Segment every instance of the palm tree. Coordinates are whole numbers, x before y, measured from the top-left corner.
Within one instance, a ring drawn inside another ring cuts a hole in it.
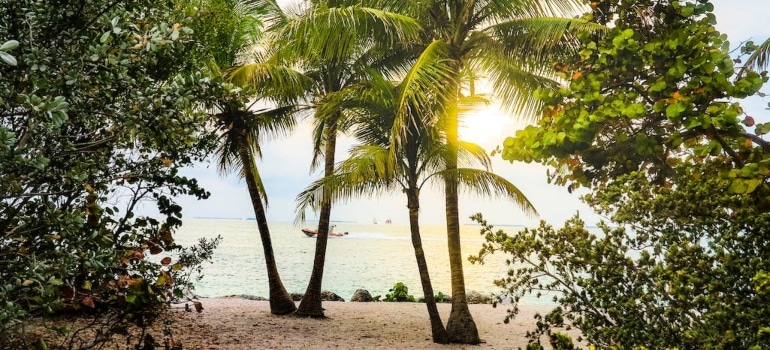
[[[298,210],[302,214],[308,206],[318,206],[317,198],[330,197],[335,201],[400,189],[406,195],[410,221],[411,237],[427,309],[431,323],[433,341],[437,343],[448,343],[449,336],[441,320],[436,303],[421,239],[419,223],[420,191],[428,181],[440,179],[443,173],[446,147],[440,140],[436,128],[422,123],[427,118],[414,115],[420,113],[433,113],[439,109],[429,105],[431,92],[420,91],[420,87],[412,86],[413,77],[426,73],[413,70],[399,86],[395,87],[383,79],[372,79],[368,93],[362,94],[362,108],[366,110],[367,123],[362,123],[354,135],[363,143],[353,148],[351,157],[337,165],[334,175],[316,181],[298,196]],[[528,213],[535,213],[531,204],[514,185],[489,171],[491,162],[483,149],[473,144],[461,143],[461,159],[470,164],[475,161],[486,169],[462,168],[456,170],[462,183],[483,194],[497,194],[510,198]],[[393,143],[390,133],[397,114],[403,112],[412,114],[405,129],[395,129],[403,132],[398,138],[399,144]],[[410,101],[406,111],[399,111],[403,101]],[[430,67],[417,66],[418,70]]]
[[[417,22],[412,18],[362,6],[356,1],[312,1],[309,8],[297,16],[285,16],[275,27],[275,46],[281,49],[275,57],[277,61],[296,66],[316,82],[307,97],[315,110],[314,155],[311,168],[316,167],[324,158],[323,169],[325,177],[331,175],[334,170],[337,135],[350,127],[349,113],[346,109],[345,102],[372,67],[382,67],[389,63],[387,46],[416,38],[419,28]],[[313,267],[307,288],[297,311],[300,316],[324,317],[321,301],[321,290],[332,203],[327,198],[321,198],[318,232]]]
[[[236,101],[230,101],[220,106],[222,111],[216,115],[222,141],[218,153],[218,167],[223,174],[237,168],[240,176],[245,180],[251,200],[263,248],[269,284],[269,298],[271,313],[281,315],[296,312],[296,305],[282,283],[277,268],[264,206],[267,205],[267,197],[254,158],[261,155],[259,144],[260,135],[265,129],[282,130],[290,129],[294,124],[294,118],[290,117],[290,111],[286,108],[256,113],[251,111],[243,104]]]
[[[238,67],[242,53],[253,47],[260,38],[261,16],[265,8],[278,8],[274,1],[224,0],[201,0],[194,9],[199,20],[199,27],[195,29],[199,39],[208,45],[201,46],[208,48],[211,60],[207,67],[217,79],[230,78],[240,86],[227,97],[216,102],[215,124],[221,140],[218,152],[218,168],[222,174],[235,171],[245,180],[252,203],[263,248],[267,271],[271,313],[280,315],[295,312],[296,305],[283,285],[278,271],[265,212],[267,196],[256,166],[255,157],[261,157],[260,141],[264,136],[285,133],[294,126],[295,120],[290,117],[293,108],[291,102],[301,95],[307,85],[303,75],[286,68],[264,64],[252,64],[248,74],[236,69],[232,77],[222,71]],[[278,108],[254,111],[251,103],[248,107],[244,101],[255,97],[274,101],[285,105]]]
[[[451,343],[478,344],[480,339],[466,300],[459,229],[458,188],[460,176],[456,169],[459,149],[458,120],[463,111],[462,100],[475,94],[475,77],[483,77],[495,93],[498,101],[511,112],[534,112],[539,105],[531,96],[536,88],[559,85],[549,71],[553,60],[577,49],[577,42],[570,33],[578,31],[592,31],[603,27],[583,20],[557,18],[560,14],[575,13],[583,3],[579,0],[431,0],[412,2],[393,0],[368,0],[378,7],[391,9],[417,18],[426,28],[424,47],[431,50],[441,46],[446,54],[435,58],[450,61],[452,72],[434,88],[439,92],[444,124],[442,132],[447,149],[446,170],[443,174],[444,182],[448,245],[451,273],[453,304],[447,326]],[[405,122],[396,121],[395,125],[405,126]],[[425,64],[425,61],[416,60],[414,64]]]

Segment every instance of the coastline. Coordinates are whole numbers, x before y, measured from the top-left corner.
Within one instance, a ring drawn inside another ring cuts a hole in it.
[[[396,283],[401,282],[408,286],[412,294],[421,294],[421,285],[408,226],[400,224],[376,225],[369,223],[339,224],[336,231],[349,232],[348,236],[330,239],[327,248],[327,259],[324,270],[324,287],[348,301],[357,289],[366,289],[373,295],[385,296]],[[253,221],[245,220],[216,220],[190,219],[175,237],[177,243],[183,246],[195,245],[200,238],[214,238],[221,234],[223,240],[208,262],[201,264],[203,279],[195,282],[194,294],[210,298],[231,295],[250,295],[263,296],[270,295],[262,246]],[[277,264],[285,290],[291,292],[305,292],[313,265],[316,239],[308,237],[301,232],[301,228],[289,222],[273,222],[270,227],[273,247]],[[427,225],[421,228],[424,250],[434,291],[451,294],[451,276],[446,245],[446,227]],[[464,263],[465,285],[466,291],[477,291],[483,294],[499,293],[501,289],[494,284],[494,280],[506,276],[510,268],[517,268],[505,264],[506,255],[501,254],[487,257],[484,265]],[[462,250],[467,255],[478,253],[484,241],[476,227],[463,226]],[[533,298],[526,303],[537,303]]]

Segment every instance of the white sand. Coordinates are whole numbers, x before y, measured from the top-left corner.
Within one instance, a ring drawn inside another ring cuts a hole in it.
[[[506,313],[505,305],[494,308],[490,305],[469,305],[483,343],[478,346],[434,344],[431,340],[430,325],[425,305],[421,303],[385,303],[324,302],[326,319],[303,318],[296,316],[276,316],[269,313],[269,302],[240,299],[203,299],[203,313],[186,312],[181,308],[172,309],[174,339],[182,343],[184,349],[403,349],[514,349],[526,347],[525,331],[534,329],[533,314],[548,312],[549,308],[520,306],[521,313],[507,325],[503,323]],[[444,324],[447,319],[451,305],[440,303],[439,308]],[[578,335],[572,330],[573,339]],[[541,339],[546,345],[547,339]]]
[[[318,319],[301,317],[293,315],[281,316],[272,315],[269,311],[269,302],[232,298],[201,299],[203,307],[202,313],[195,312],[190,302],[191,312],[185,311],[184,305],[175,305],[159,319],[146,332],[154,337],[158,349],[164,349],[164,328],[169,327],[175,342],[182,346],[173,349],[193,350],[288,349],[512,349],[525,348],[528,340],[525,336],[526,331],[535,329],[533,315],[538,312],[545,315],[551,308],[540,306],[520,306],[520,314],[508,324],[503,323],[506,313],[506,304],[495,308],[491,305],[473,304],[469,306],[483,343],[477,346],[457,344],[443,345],[433,343],[431,339],[430,324],[425,303],[411,303],[373,302],[368,303],[346,302],[324,302],[326,319]],[[49,346],[61,345],[68,340],[54,333],[52,326],[65,327],[73,331],[85,327],[89,320],[88,316],[64,316],[51,319],[47,318],[32,320],[27,326],[26,341],[34,343],[41,336]],[[125,335],[115,334],[104,349],[127,349],[138,343],[141,333],[140,329],[131,326]],[[445,325],[451,308],[451,304],[438,304],[442,319]],[[93,341],[94,328],[83,332],[77,332],[78,338],[87,342]],[[579,333],[574,329],[568,333],[575,339]],[[550,348],[545,337],[542,342]]]

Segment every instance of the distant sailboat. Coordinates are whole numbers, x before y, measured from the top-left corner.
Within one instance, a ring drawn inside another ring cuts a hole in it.
[[[377,218],[373,218],[373,224],[377,224],[378,223],[376,219]]]
[[[391,224],[392,222],[390,218],[389,218],[387,219],[386,219],[385,223],[387,224]]]

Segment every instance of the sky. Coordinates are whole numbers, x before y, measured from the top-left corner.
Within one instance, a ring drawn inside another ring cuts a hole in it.
[[[603,218],[592,212],[590,208],[579,200],[579,194],[569,194],[566,188],[546,183],[546,167],[535,164],[509,163],[498,156],[493,157],[493,170],[513,183],[524,193],[540,215],[535,217],[527,217],[509,200],[460,194],[460,224],[471,224],[470,215],[479,212],[493,225],[536,225],[541,218],[558,227],[577,212],[587,225],[593,225]],[[274,140],[263,144],[264,157],[258,164],[268,195],[267,217],[269,221],[289,222],[295,218],[295,196],[322,174],[309,171],[312,154],[311,135],[312,126],[306,121],[290,137]],[[186,217],[248,218],[254,216],[245,184],[234,175],[220,176],[213,164],[185,170],[185,175],[195,177],[213,195],[206,201],[197,201],[190,197],[177,198]],[[766,25],[770,12],[770,2],[766,0],[712,0],[718,22],[717,29],[727,34],[733,47],[746,40],[761,42],[770,36],[770,26]],[[360,199],[334,205],[331,220],[366,223],[376,221],[382,223],[389,218],[394,223],[409,223],[405,196],[399,192],[386,196]],[[511,136],[524,125],[518,117],[507,115],[492,106],[468,118],[461,136],[490,150],[501,144],[506,136]],[[421,224],[445,224],[443,191],[437,185],[421,192]],[[770,114],[765,108],[770,100],[755,97],[743,103],[744,109],[759,122],[768,121]],[[354,140],[344,136],[338,141],[337,160],[343,159]],[[307,212],[307,220],[315,220],[317,213]]]

